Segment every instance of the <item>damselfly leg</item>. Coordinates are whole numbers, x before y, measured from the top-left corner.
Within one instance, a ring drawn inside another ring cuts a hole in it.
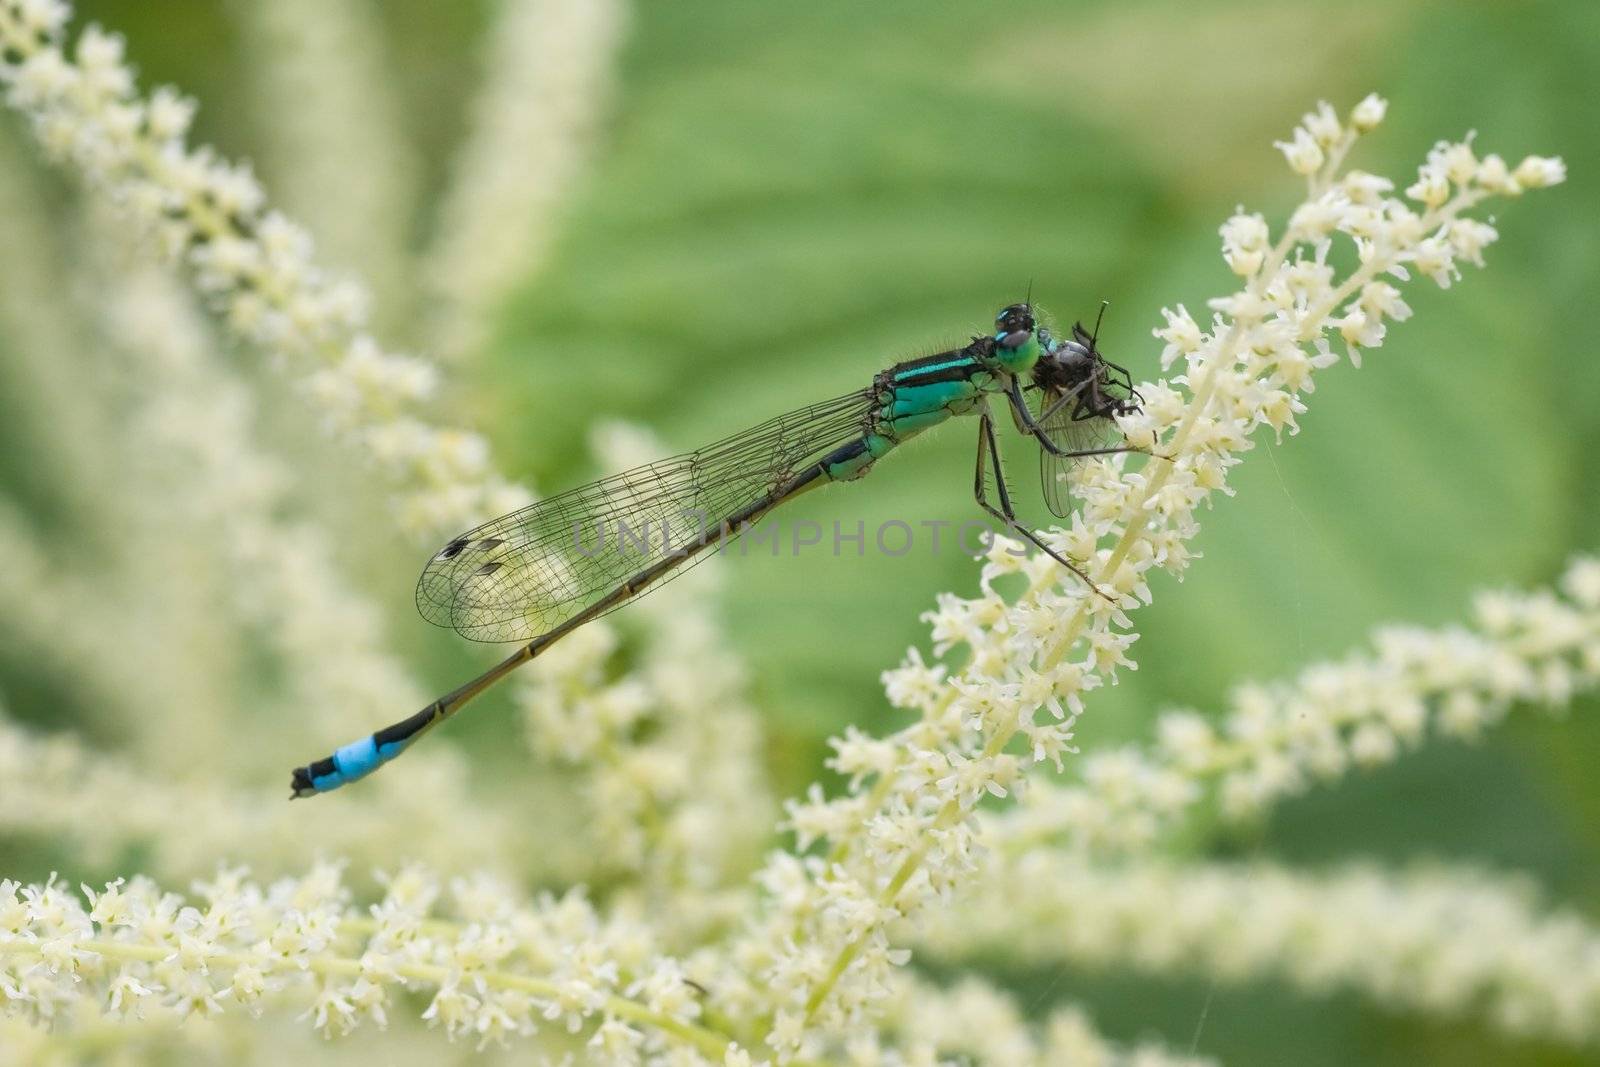
[[[1047,544],[1016,516],[1001,461],[1001,456],[991,414],[986,407],[980,411],[977,455],[974,488],[976,501],[980,507],[1006,525],[1008,529],[1022,537],[1080,578],[1095,594],[1113,603],[1116,599],[1103,592],[1084,570]],[[987,475],[989,468],[993,471],[1000,505],[997,509],[987,498]]]

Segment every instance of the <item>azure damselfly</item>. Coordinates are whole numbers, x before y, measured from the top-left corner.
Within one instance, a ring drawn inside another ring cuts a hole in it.
[[[293,798],[327,792],[371,773],[517,667],[531,660],[564,636],[683,572],[781,504],[823,484],[862,478],[885,456],[912,437],[955,416],[978,416],[975,498],[981,508],[1105,596],[1079,567],[1018,521],[1002,465],[990,400],[1006,404],[1018,429],[1038,443],[1045,502],[1059,518],[1071,514],[1064,472],[1077,458],[1135,450],[1114,442],[1114,416],[1134,412],[1142,401],[1125,369],[1103,358],[1092,335],[1075,323],[1071,339],[1058,339],[1037,322],[1031,303],[1004,307],[992,335],[977,335],[964,347],[895,365],[877,374],[868,387],[782,415],[711,445],[551,496],[454,538],[427,562],[417,586],[416,601],[424,618],[477,641],[526,641],[513,655],[413,715],[292,772]],[[632,553],[584,550],[579,531],[608,524],[635,530],[657,528],[664,536]],[[990,502],[986,484],[993,473],[997,500]]]

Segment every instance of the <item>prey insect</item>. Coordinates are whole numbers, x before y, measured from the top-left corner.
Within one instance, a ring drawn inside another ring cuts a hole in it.
[[[958,416],[977,416],[976,501],[1012,532],[1081,578],[1097,596],[1105,596],[1083,570],[1018,519],[1002,465],[990,402],[1007,406],[1018,429],[1038,444],[1045,501],[1058,517],[1070,514],[1070,497],[1062,477],[1075,459],[1137,450],[1116,441],[1115,416],[1136,411],[1142,401],[1125,369],[1106,360],[1096,348],[1097,336],[1074,324],[1071,339],[1059,339],[1037,322],[1031,303],[1001,309],[992,334],[974,336],[964,347],[893,365],[862,389],[779,416],[721,441],[552,496],[454,538],[428,561],[417,584],[416,603],[425,619],[477,641],[525,643],[503,661],[412,715],[291,772],[293,798],[330,791],[360,778],[390,761],[493,684],[576,629],[680,574],[781,504],[828,483],[861,479],[884,457],[916,435]],[[587,550],[579,534],[609,525],[662,532],[638,551]]]

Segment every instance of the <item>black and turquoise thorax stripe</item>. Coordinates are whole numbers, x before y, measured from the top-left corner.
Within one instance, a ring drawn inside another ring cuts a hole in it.
[[[966,347],[896,364],[875,376],[873,388],[876,400],[863,439],[839,449],[823,461],[829,478],[836,481],[862,477],[873,463],[912,437],[951,418],[973,413],[985,395],[1005,391],[1012,375],[1026,372],[1037,360],[1040,350],[1036,339],[1030,336],[1025,344],[1010,348],[997,344],[997,337],[977,337]]]

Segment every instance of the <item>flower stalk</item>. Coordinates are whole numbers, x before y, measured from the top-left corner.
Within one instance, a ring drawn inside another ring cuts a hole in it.
[[[1511,196],[1564,179],[1561,161],[1530,157],[1513,172],[1495,155],[1478,161],[1467,144],[1439,144],[1431,151],[1405,201],[1391,195],[1393,183],[1363,172],[1338,170],[1352,144],[1381,119],[1385,104],[1374,95],[1342,120],[1325,104],[1307,116],[1284,150],[1291,167],[1308,178],[1308,196],[1275,242],[1262,216],[1238,213],[1221,228],[1224,259],[1244,286],[1210,305],[1217,317],[1206,332],[1181,308],[1165,311],[1163,368],[1183,358],[1184,374],[1140,385],[1143,409],[1117,419],[1127,441],[1150,452],[1149,462],[1131,469],[1124,454],[1084,463],[1078,476],[1079,509],[1070,528],[1053,532],[1056,547],[1085,562],[1094,583],[1116,599],[1090,596],[1076,584],[1063,587],[1052,567],[992,550],[983,572],[984,596],[971,602],[945,597],[932,617],[936,655],[965,645],[968,663],[951,679],[915,658],[886,678],[893,700],[923,713],[920,723],[881,743],[850,735],[835,743],[834,769],[853,778],[851,793],[835,802],[817,795],[789,811],[802,848],[820,837],[832,838],[827,862],[804,867],[816,897],[778,928],[785,948],[773,948],[774,974],[792,965],[798,1010],[775,1013],[765,1040],[780,1052],[802,1048],[808,1030],[845,1028],[869,1004],[887,969],[905,956],[887,943],[887,924],[916,912],[971,865],[971,812],[985,794],[1008,795],[1029,764],[1071,753],[1072,727],[1086,693],[1134,665],[1126,652],[1137,637],[1127,613],[1150,600],[1149,571],[1183,573],[1199,526],[1194,514],[1225,482],[1260,428],[1294,432],[1315,372],[1337,361],[1327,336],[1337,330],[1353,363],[1383,340],[1386,319],[1403,321],[1411,312],[1387,278],[1405,282],[1414,268],[1446,287],[1458,276],[1457,260],[1478,264],[1495,230],[1463,214],[1492,194]],[[1360,265],[1341,280],[1326,261],[1334,239],[1340,235],[1354,244]],[[1010,602],[993,591],[994,581],[1018,571],[1030,579],[1024,592]],[[841,945],[820,967],[807,945]],[[830,1014],[830,999],[849,982],[857,988]],[[1025,755],[1008,751],[1019,735],[1027,740]],[[857,787],[866,778],[877,780],[865,799]],[[880,847],[858,852],[862,839]]]

